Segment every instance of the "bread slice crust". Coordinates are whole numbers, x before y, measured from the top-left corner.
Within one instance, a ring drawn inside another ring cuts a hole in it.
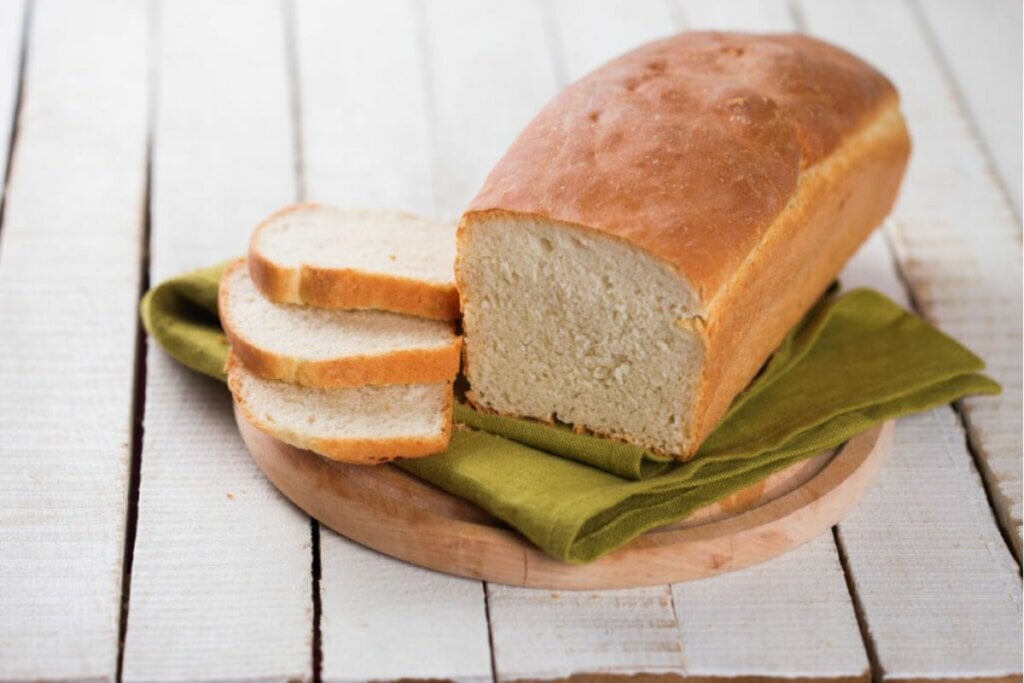
[[[250,369],[232,352],[225,365],[228,384],[235,402],[247,422],[272,437],[296,447],[311,451],[329,459],[351,464],[375,465],[402,459],[424,457],[442,452],[447,448],[451,433],[453,402],[451,391],[447,392],[442,417],[442,428],[438,435],[371,438],[364,437],[344,438],[327,438],[301,433],[270,422],[260,417],[252,410],[245,397],[244,380],[239,368]]]
[[[274,213],[257,226],[250,238],[248,263],[251,277],[256,285],[267,298],[280,303],[300,304],[326,308],[361,309],[379,309],[438,320],[451,321],[458,320],[460,311],[458,292],[453,281],[449,283],[439,283],[352,268],[329,268],[302,264],[297,267],[285,266],[275,261],[260,248],[261,233],[275,222],[292,213],[327,208],[314,203],[303,203],[287,207]]]
[[[245,258],[232,262],[223,273],[218,294],[218,307],[222,325],[229,339],[233,351],[251,372],[266,379],[280,380],[315,388],[339,388],[369,385],[408,384],[429,384],[453,381],[459,369],[461,354],[461,337],[453,334],[451,343],[446,346],[427,349],[406,349],[377,354],[363,354],[316,360],[284,355],[258,345],[249,339],[241,332],[233,319],[230,298],[230,276],[238,269],[246,268]]]

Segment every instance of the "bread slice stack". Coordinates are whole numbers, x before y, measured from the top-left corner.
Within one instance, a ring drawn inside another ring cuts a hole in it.
[[[218,312],[232,348],[226,367],[229,387],[245,418],[254,426],[284,442],[346,463],[371,464],[438,453],[447,448],[452,422],[452,383],[459,369],[461,342],[453,327],[459,311],[453,272],[455,254],[454,227],[393,211],[348,211],[305,203],[277,212],[256,228],[247,257],[228,266],[221,279]]]

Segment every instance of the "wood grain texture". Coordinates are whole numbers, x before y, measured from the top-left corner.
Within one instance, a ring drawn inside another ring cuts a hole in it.
[[[307,200],[325,201],[341,206],[401,209],[425,215],[434,214],[432,159],[426,77],[417,8],[412,0],[387,0],[356,6],[324,0],[303,0],[294,7],[301,117],[304,140],[303,155]]]
[[[312,678],[312,613],[310,531],[309,519],[278,495],[247,456],[230,418],[230,397],[223,386],[177,365],[150,341],[149,349],[140,496],[124,661],[125,681],[296,680]],[[281,6],[276,0],[210,3],[177,1],[160,3],[157,19],[159,87],[153,152],[151,282],[244,252],[249,233],[259,219],[295,197],[293,146]]]
[[[964,435],[952,410],[944,408],[901,420],[897,430],[892,457],[877,485],[839,526],[839,533],[885,681],[909,678],[942,679],[1021,675],[1021,586],[1016,566],[995,528],[976,473],[963,448]]]
[[[20,75],[23,29],[27,5],[26,0],[0,0],[0,169],[6,169],[13,126],[17,114],[16,107]]]
[[[440,679],[464,682],[491,681],[490,652],[482,586],[479,581],[442,575],[411,566],[358,545],[322,526],[321,561],[325,571],[321,580],[324,681],[351,682],[375,680]]]
[[[810,30],[867,56],[893,79],[900,92],[914,147],[907,175],[890,227],[901,269],[923,314],[980,355],[988,363],[988,372],[1004,386],[1001,397],[968,398],[961,403],[969,434],[999,518],[1019,554],[1021,538],[1022,444],[1022,310],[1020,230],[968,122],[907,4],[872,0],[855,5],[839,2],[806,2],[802,7]]]
[[[577,680],[590,680],[595,674],[625,679],[638,675],[683,674],[686,663],[670,589],[665,585],[600,592],[555,592],[539,590],[526,591],[498,585],[488,585],[497,681],[534,680],[563,680],[575,675]]]
[[[805,545],[770,562],[709,580],[674,584],[672,589],[686,654],[688,676],[725,679],[736,676],[759,676],[783,678],[842,679],[870,679],[870,668],[832,536],[826,533]]]
[[[934,38],[934,48],[955,79],[954,87],[968,109],[986,150],[999,172],[1019,218],[1021,214],[1022,170],[1022,47],[1021,39],[1022,3],[1017,0],[985,0],[970,3],[959,0],[912,0]]]
[[[0,241],[0,457],[0,646],[0,679],[112,680],[116,669],[122,562],[131,442],[134,355],[144,204],[147,111],[146,6],[130,2],[49,0],[36,3],[28,51],[24,98]]]
[[[429,90],[422,6],[413,0],[387,0],[373,3],[300,2],[295,5],[295,26],[306,185],[310,199],[345,206],[384,206],[435,215],[434,156],[431,140]],[[362,548],[324,528],[321,537],[321,573],[323,681],[343,681],[450,678],[469,681],[490,680],[491,667],[484,593],[481,583],[428,572]]]

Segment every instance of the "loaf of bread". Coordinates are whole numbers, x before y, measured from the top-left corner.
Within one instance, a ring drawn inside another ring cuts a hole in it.
[[[531,122],[492,171],[459,226],[456,274],[463,306],[465,367],[473,403],[484,410],[564,423],[684,459],[692,455],[785,335],[835,278],[846,261],[891,208],[909,155],[909,140],[893,86],[882,74],[849,53],[807,36],[687,33],[646,45],[603,66],[563,91]]]

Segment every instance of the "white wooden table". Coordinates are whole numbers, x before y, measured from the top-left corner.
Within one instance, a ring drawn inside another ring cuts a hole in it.
[[[488,680],[625,678],[640,672],[699,679],[1021,679],[1021,5],[1019,0],[742,0],[501,0],[253,1],[0,0],[0,170],[7,168],[0,231],[0,680]],[[151,282],[240,253],[256,220],[301,197],[343,205],[398,207],[454,220],[518,129],[561,87],[611,56],[646,40],[683,29],[710,28],[811,32],[850,48],[880,66],[899,85],[916,148],[895,215],[850,264],[843,283],[872,285],[914,308],[982,354],[1005,389],[1002,397],[974,399],[900,421],[885,473],[854,513],[824,537],[771,563],[705,581],[615,592],[555,594],[441,576],[380,556],[319,527],[270,488],[242,448],[223,387],[180,368],[140,335],[136,312],[139,295]]]

